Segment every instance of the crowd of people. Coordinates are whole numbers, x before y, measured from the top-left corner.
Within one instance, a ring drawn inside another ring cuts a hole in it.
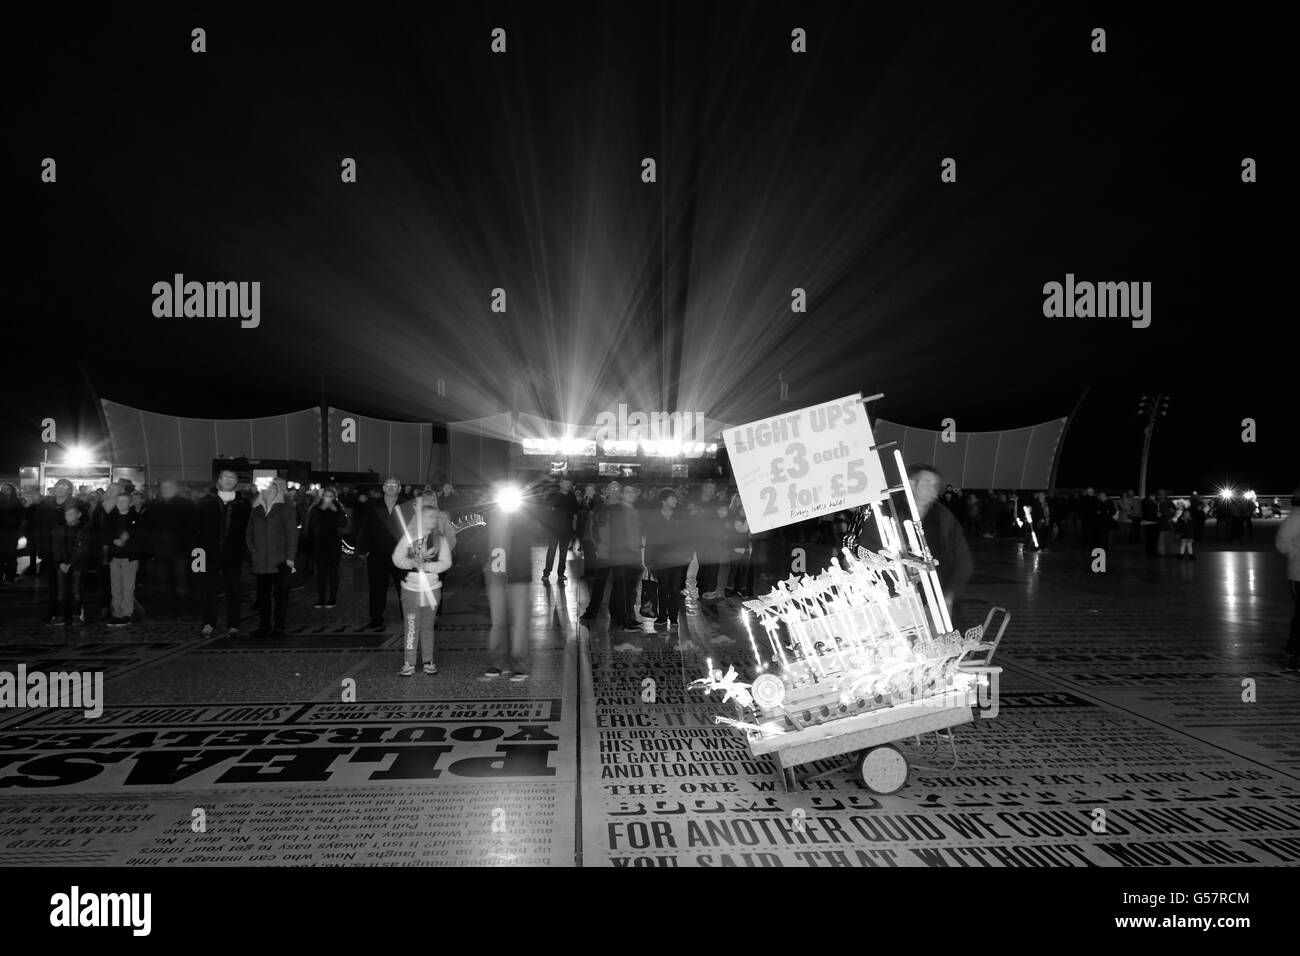
[[[590,596],[579,620],[590,625],[608,597],[610,630],[640,630],[648,617],[656,628],[675,629],[684,610],[688,567],[697,564],[695,583],[703,612],[717,615],[719,601],[750,598],[791,573],[791,544],[835,547],[855,525],[854,513],[845,512],[753,535],[738,490],[709,479],[694,488],[615,481],[578,488],[565,476],[549,487],[532,486],[516,510],[497,509],[488,496],[461,495],[450,484],[413,486],[388,477],[377,490],[337,487],[302,489],[277,478],[261,488],[240,487],[236,474],[225,470],[210,488],[187,491],[176,481],[163,481],[147,493],[124,481],[102,490],[78,489],[61,479],[48,496],[19,495],[11,483],[0,484],[0,584],[16,579],[21,539],[32,557],[27,573],[38,576],[45,590],[46,622],[57,627],[87,624],[86,588],[98,590],[101,622],[111,627],[128,627],[136,619],[142,587],[150,602],[150,615],[200,620],[203,635],[214,634],[223,603],[226,637],[239,636],[245,572],[251,565],[259,624],[252,636],[274,640],[285,635],[290,591],[312,576],[320,611],[338,606],[340,565],[344,550],[364,556],[367,585],[367,628],[383,631],[389,589],[395,589],[405,630],[403,674],[437,672],[432,645],[443,574],[452,567],[458,534],[448,511],[479,507],[487,514],[488,537],[481,568],[493,621],[486,677],[528,678],[527,616],[532,546],[547,546],[541,577],[565,584],[569,555],[580,559]],[[1123,542],[1139,544],[1152,556],[1166,554],[1193,561],[1209,517],[1216,517],[1220,540],[1252,537],[1256,503],[1244,498],[1171,497],[1161,490],[1140,498],[1130,491],[1116,498],[1093,488],[1067,496],[1013,491],[962,492],[926,465],[908,471],[932,548],[947,558],[945,594],[956,596],[970,571],[966,538],[1016,538],[1037,551],[1070,541],[1088,551]]]
[[[1196,560],[1195,543],[1201,541],[1209,518],[1216,518],[1216,540],[1229,542],[1253,538],[1252,518],[1258,514],[1281,516],[1281,506],[1276,500],[1263,507],[1244,495],[1204,497],[1194,492],[1188,497],[1172,497],[1163,488],[1140,498],[1131,489],[1116,497],[1093,487],[1068,495],[1050,495],[1044,491],[1028,492],[1010,491],[964,492],[948,484],[939,500],[960,520],[967,536],[987,538],[1019,538],[1032,548],[1046,551],[1057,540],[1071,540],[1086,551],[1124,543],[1141,544],[1148,556],[1176,555],[1181,559]]]

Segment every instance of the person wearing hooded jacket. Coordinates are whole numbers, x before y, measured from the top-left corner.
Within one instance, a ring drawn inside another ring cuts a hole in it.
[[[290,580],[294,570],[294,559],[298,545],[298,525],[295,510],[285,499],[283,480],[276,477],[261,493],[253,504],[246,531],[246,543],[251,559],[257,587],[256,600],[261,626],[253,633],[254,637],[282,638],[285,633]]]
[[[402,580],[400,597],[404,619],[404,665],[398,673],[402,676],[413,676],[417,660],[417,642],[425,674],[437,674],[437,666],[433,659],[435,618],[441,592],[440,574],[452,567],[451,545],[447,537],[441,533],[439,518],[440,512],[436,505],[427,505],[416,510],[412,521],[403,528],[403,535],[395,547],[392,557],[394,566],[406,572]]]

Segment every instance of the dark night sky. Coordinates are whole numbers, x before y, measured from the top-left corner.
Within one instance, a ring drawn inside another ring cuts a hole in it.
[[[1141,393],[1173,395],[1154,442],[1150,483],[1186,491],[1229,479],[1274,493],[1300,482],[1295,400],[1296,317],[1277,291],[1290,273],[1284,212],[1296,208],[1280,139],[1285,96],[1281,26],[1261,11],[1197,19],[1094,5],[937,5],[690,3],[366,5],[343,9],[202,5],[184,10],[109,3],[71,17],[61,8],[12,24],[5,66],[6,372],[0,391],[0,473],[39,459],[39,420],[96,428],[81,368],[102,397],[180,416],[243,417],[330,403],[384,417],[447,421],[514,409],[590,423],[602,407],[691,408],[734,423],[774,413],[780,373],[801,405],[855,391],[886,392],[877,413],[905,424],[984,431],[1068,415],[1084,388],[1092,386],[1066,441],[1059,483],[1135,486],[1141,434],[1135,411]],[[262,326],[245,331],[235,319],[154,319],[151,286],[180,272],[196,280],[262,281]],[[1082,279],[1153,282],[1152,327],[1134,330],[1124,319],[1045,319],[1041,286],[1070,272]],[[1108,29],[1109,53],[1088,52],[1092,27]],[[1258,159],[1261,182],[1240,183],[1242,157]],[[488,311],[492,287],[507,288],[509,314]],[[789,313],[792,287],[808,289],[809,313]],[[809,53],[789,52],[792,27],[808,29]],[[358,184],[339,182],[342,157],[358,159]],[[488,52],[494,26],[508,30],[508,54]],[[658,159],[659,183],[639,181],[643,156]],[[42,157],[57,158],[58,183],[39,182]],[[958,183],[939,182],[942,157],[957,158]],[[192,27],[208,30],[208,53],[190,53]],[[1257,419],[1258,444],[1239,441],[1244,417]]]

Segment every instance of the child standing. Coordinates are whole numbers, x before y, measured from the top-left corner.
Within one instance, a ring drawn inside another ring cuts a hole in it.
[[[435,617],[441,590],[440,574],[452,567],[451,549],[445,536],[439,533],[439,509],[424,505],[416,512],[414,521],[403,525],[404,533],[393,552],[392,561],[395,566],[407,572],[402,580],[401,601],[404,620],[404,663],[399,673],[402,677],[414,675],[417,656],[417,636],[425,674],[437,674],[437,667],[433,660]]]
[[[1175,532],[1179,542],[1179,560],[1188,559],[1195,561],[1196,557],[1193,550],[1194,545],[1195,525],[1188,502],[1181,500],[1177,503],[1177,509],[1173,523]]]
[[[115,498],[115,509],[106,516],[103,526],[103,558],[110,574],[112,611],[107,624],[110,628],[131,625],[134,606],[134,593],[139,563],[139,550],[135,537],[138,515],[132,507],[130,494],[122,490]]]

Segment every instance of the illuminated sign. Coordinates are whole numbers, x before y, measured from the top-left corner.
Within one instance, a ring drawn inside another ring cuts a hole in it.
[[[522,440],[523,454],[528,455],[548,456],[552,458],[567,457],[594,457],[598,451],[596,441],[583,439],[548,439],[526,438]]]

